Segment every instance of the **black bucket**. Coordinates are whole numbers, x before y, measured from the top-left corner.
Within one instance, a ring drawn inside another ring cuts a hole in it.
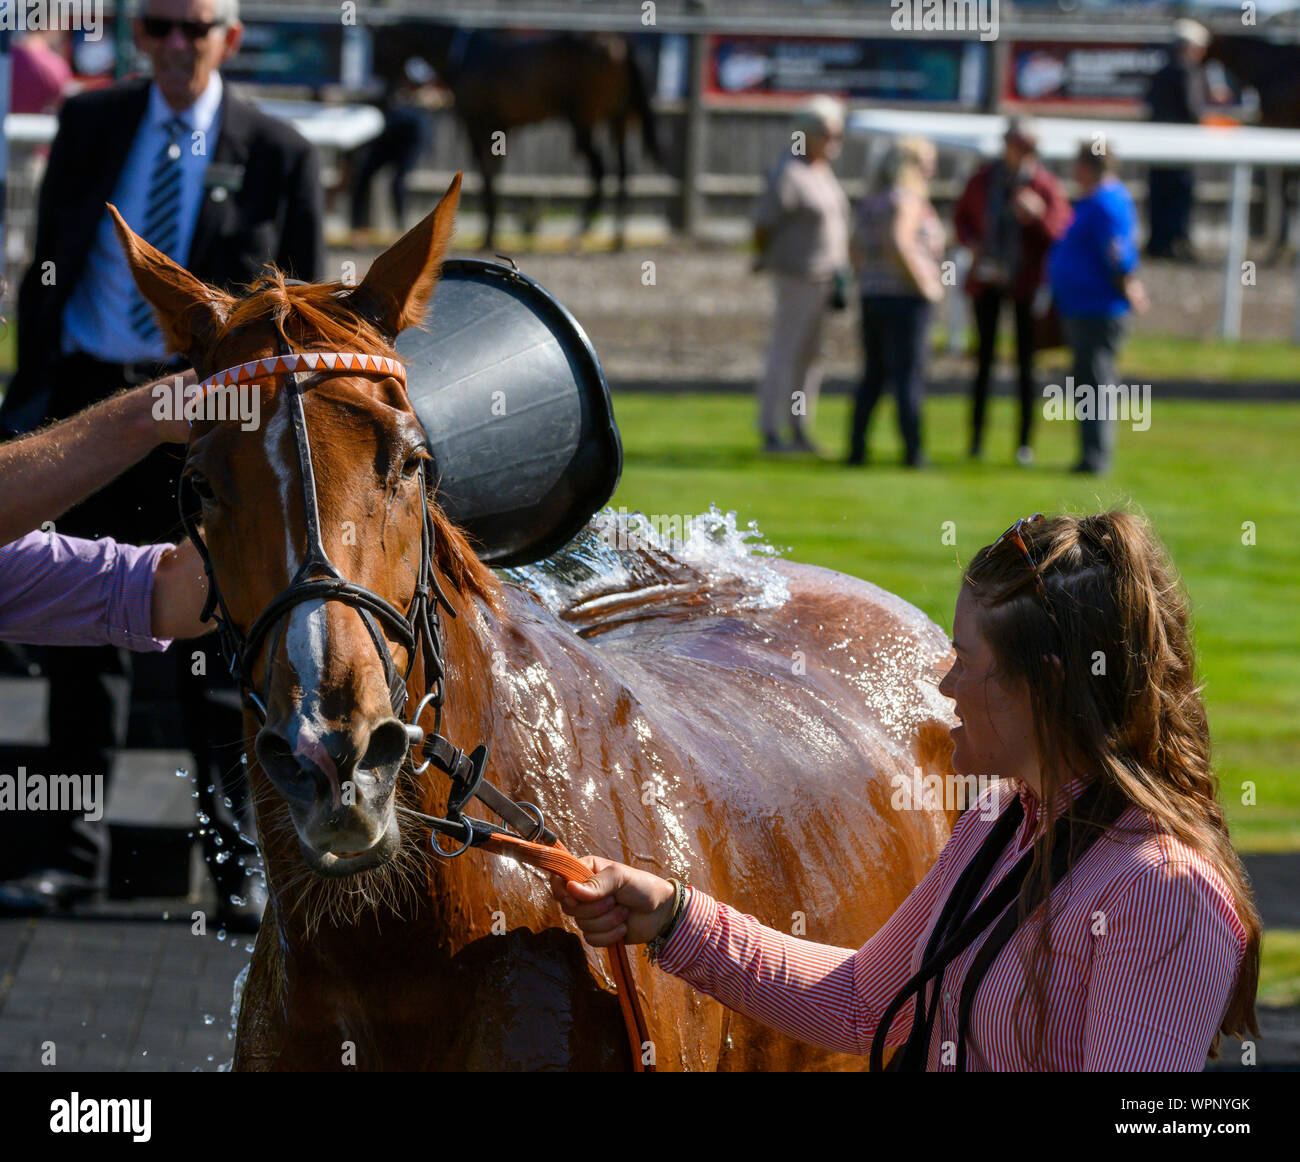
[[[423,325],[400,333],[395,347],[406,365],[409,398],[428,437],[439,503],[448,517],[471,537],[481,558],[497,568],[538,561],[563,547],[612,496],[621,475],[622,451],[605,377],[589,339],[571,314],[537,283],[505,265],[472,259],[447,260]]]

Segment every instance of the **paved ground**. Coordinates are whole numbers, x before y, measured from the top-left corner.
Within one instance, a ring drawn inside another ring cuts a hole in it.
[[[163,907],[118,909],[82,919],[0,921],[0,1071],[42,1070],[48,1042],[53,1042],[56,1069],[80,1071],[214,1071],[227,1068],[231,1053],[231,1005],[235,978],[248,959],[251,937],[228,938],[224,934],[192,935],[187,911],[162,921]]]

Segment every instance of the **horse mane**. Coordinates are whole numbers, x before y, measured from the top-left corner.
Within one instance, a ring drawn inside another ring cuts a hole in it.
[[[314,344],[341,351],[351,350],[401,359],[396,351],[375,326],[355,312],[341,293],[349,288],[342,282],[301,284],[286,283],[283,272],[273,267],[246,287],[246,295],[233,303],[222,326],[218,329],[203,355],[208,366],[216,349],[240,329],[269,324],[289,346],[300,349]],[[501,585],[491,568],[481,561],[462,532],[445,515],[432,494],[426,498],[435,528],[435,566],[460,594],[478,598],[495,611],[501,610]]]

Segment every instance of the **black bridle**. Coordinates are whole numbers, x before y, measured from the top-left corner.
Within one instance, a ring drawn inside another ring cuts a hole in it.
[[[328,557],[322,539],[311,448],[303,401],[303,384],[292,357],[298,356],[280,336],[277,355],[290,357],[291,369],[273,371],[282,378],[303,492],[306,555],[286,588],[265,607],[245,634],[237,628],[216,581],[212,560],[193,517],[194,484],[189,473],[182,473],[178,493],[181,522],[204,565],[209,591],[199,619],[206,622],[217,616],[220,647],[244,705],[265,725],[268,707],[251,680],[258,655],[273,631],[292,609],[307,601],[337,601],[355,610],[365,626],[383,666],[394,717],[404,723],[411,751],[422,751],[425,761],[412,772],[420,775],[432,762],[453,781],[446,819],[413,813],[435,831],[465,840],[460,850],[438,854],[457,855],[500,831],[491,824],[463,816],[460,809],[475,796],[526,838],[550,844],[557,840],[534,805],[517,803],[482,778],[488,749],[481,745],[468,755],[440,734],[446,682],[439,605],[453,618],[457,615],[438,582],[433,562],[435,530],[429,501],[425,461],[420,461],[418,474],[421,502],[421,541],[415,588],[405,614],[377,593],[346,579]],[[417,657],[421,657],[427,690],[408,721],[404,716],[408,701],[408,687]],[[400,672],[390,652],[385,630],[408,652],[405,670]],[[425,732],[417,723],[429,706],[435,713],[433,732]],[[199,386],[227,381],[220,372]],[[267,687],[275,644],[268,649]],[[348,367],[339,374],[355,374],[366,368]]]

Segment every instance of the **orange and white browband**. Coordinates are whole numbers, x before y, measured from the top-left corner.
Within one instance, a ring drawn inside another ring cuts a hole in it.
[[[303,370],[318,371],[358,372],[390,376],[405,384],[406,376],[404,365],[400,361],[383,356],[343,352],[296,352],[247,362],[218,371],[198,384],[199,389],[255,382],[259,378]]]

